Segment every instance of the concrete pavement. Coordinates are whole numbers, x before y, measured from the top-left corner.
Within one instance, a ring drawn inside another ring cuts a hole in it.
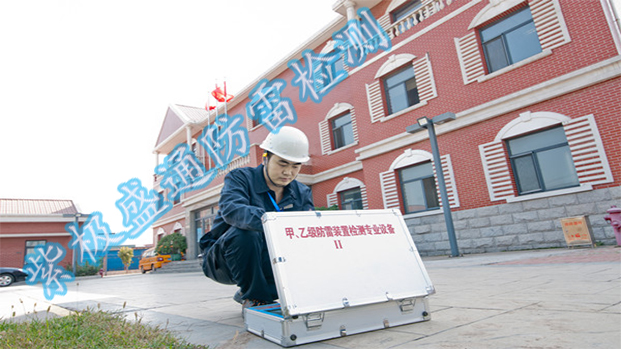
[[[429,298],[432,321],[396,327],[304,345],[303,348],[590,348],[621,348],[621,249],[608,246],[599,248],[541,250],[469,255],[458,258],[422,258],[437,292]],[[23,283],[0,289],[0,316],[8,320],[63,315],[72,310],[79,310],[89,307],[125,311],[130,318],[139,318],[154,325],[165,327],[191,342],[219,348],[280,348],[274,344],[245,331],[239,305],[231,299],[236,287],[216,284],[199,273],[160,274],[148,273],[100,277],[79,278],[69,285],[68,295],[55,297],[50,303],[44,298],[41,286],[29,286]]]

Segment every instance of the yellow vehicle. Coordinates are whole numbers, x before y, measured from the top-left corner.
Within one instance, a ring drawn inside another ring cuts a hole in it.
[[[143,254],[139,262],[139,268],[143,274],[150,270],[154,272],[159,268],[160,268],[165,264],[171,262],[171,255],[159,255],[155,250],[155,248],[151,248],[146,250]]]

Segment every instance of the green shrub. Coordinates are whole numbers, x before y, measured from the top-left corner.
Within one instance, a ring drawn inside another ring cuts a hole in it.
[[[87,260],[84,265],[82,265],[76,264],[76,270],[75,275],[76,277],[83,276],[97,275],[102,266],[102,260],[100,260],[98,264],[100,265],[91,265]],[[73,271],[72,265],[70,264],[69,264],[64,267],[68,271]]]
[[[184,253],[187,248],[187,242],[186,237],[177,232],[165,236],[158,242],[156,250],[159,254],[164,254],[162,255],[171,254],[177,254]]]

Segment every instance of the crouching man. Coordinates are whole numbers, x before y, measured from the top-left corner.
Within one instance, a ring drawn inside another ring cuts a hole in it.
[[[278,297],[262,225],[261,218],[265,212],[282,211],[306,211],[314,209],[310,188],[295,180],[303,164],[309,160],[309,143],[305,134],[297,128],[285,126],[276,133],[270,133],[260,146],[264,151],[262,164],[254,168],[250,167],[232,170],[225,178],[219,204],[219,209],[211,230],[200,239],[200,247],[203,252],[202,268],[206,276],[220,283],[227,284],[235,284],[240,287],[233,298],[242,305],[242,315],[245,308],[274,302]]]

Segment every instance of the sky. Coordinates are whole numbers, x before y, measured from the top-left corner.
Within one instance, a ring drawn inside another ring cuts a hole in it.
[[[162,1],[158,0],[64,0],[0,1],[0,151],[0,198],[45,199],[73,200],[84,214],[99,211],[114,233],[123,231],[122,216],[114,203],[123,196],[117,191],[118,185],[136,177],[148,188],[152,188],[155,163],[154,146],[169,104],[203,107],[216,82],[222,83],[226,79],[228,92],[233,94],[244,88],[338,16],[332,9],[333,0],[195,0]],[[140,239],[127,242],[142,245],[152,242],[152,232],[149,228]]]

